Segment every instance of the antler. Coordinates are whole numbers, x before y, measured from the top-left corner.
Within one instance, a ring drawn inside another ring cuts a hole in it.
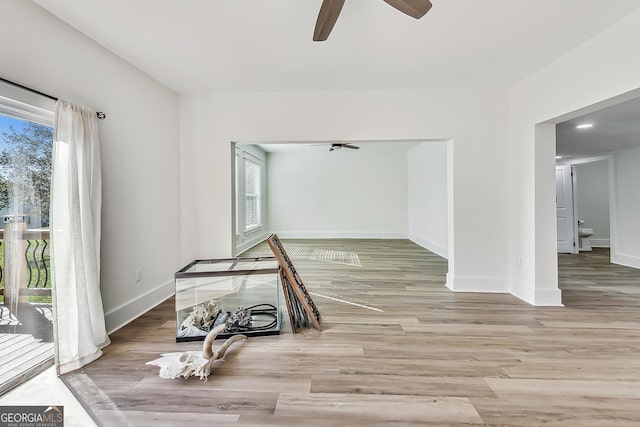
[[[203,343],[203,352],[202,354],[205,359],[211,359],[214,355],[213,344],[217,336],[221,333],[226,329],[226,324],[224,323],[212,329],[207,335]]]
[[[226,324],[221,324],[209,332],[205,338],[203,345],[203,351],[202,356],[206,359],[210,359],[217,360],[223,358],[226,352],[231,345],[236,342],[247,339],[247,336],[243,335],[235,335],[229,338],[216,350],[213,349],[213,345],[216,337],[226,329]]]

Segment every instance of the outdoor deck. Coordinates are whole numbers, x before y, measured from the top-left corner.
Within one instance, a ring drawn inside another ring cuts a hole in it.
[[[11,312],[4,304],[0,304],[0,395],[15,386],[25,379],[32,376],[53,364],[54,346],[52,322],[53,317],[51,304],[37,303],[27,303],[18,305],[17,315]]]
[[[54,346],[52,320],[49,239],[49,229],[27,229],[23,216],[4,216],[4,228],[0,230],[0,394],[14,387],[24,380],[38,373],[43,369],[53,364]]]

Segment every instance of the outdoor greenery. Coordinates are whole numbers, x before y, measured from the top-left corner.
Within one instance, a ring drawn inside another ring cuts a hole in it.
[[[48,228],[49,222],[50,195],[52,162],[53,131],[51,127],[30,122],[24,122],[22,129],[17,130],[10,126],[7,132],[3,132],[0,136],[0,145],[2,149],[0,153],[0,209],[5,214],[18,213],[28,215],[29,228]],[[51,288],[50,258],[48,249],[44,253],[45,266],[40,265],[36,269],[32,254],[28,254],[32,278],[30,286]],[[0,288],[4,288],[5,278],[4,248],[2,244],[0,248],[0,267],[3,273]],[[30,296],[26,298],[30,302],[51,302],[51,297],[35,296]],[[31,245],[39,244],[41,248],[44,241],[31,240]],[[38,258],[38,265],[42,263],[39,249],[36,254]],[[39,271],[41,279],[39,284],[34,283]],[[4,297],[0,295],[0,302],[4,301]],[[45,273],[47,278],[45,283]]]
[[[11,127],[0,136],[3,148],[0,154],[0,210],[11,207],[18,210],[34,219],[40,218],[40,223],[30,225],[38,227],[47,227],[49,223],[50,190],[51,182],[53,129],[47,126],[29,122],[26,122],[20,132]]]

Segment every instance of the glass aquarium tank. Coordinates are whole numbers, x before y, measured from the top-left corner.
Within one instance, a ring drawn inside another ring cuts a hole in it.
[[[175,280],[176,341],[193,341],[202,340],[211,329],[225,323],[227,329],[217,338],[224,338],[237,334],[252,336],[279,334],[281,325],[279,297],[280,279],[280,267],[275,257],[259,257],[257,258],[240,258],[195,260],[176,273]]]

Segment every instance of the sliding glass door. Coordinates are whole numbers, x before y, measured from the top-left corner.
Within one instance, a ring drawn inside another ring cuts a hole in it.
[[[0,218],[2,225],[0,232],[0,394],[45,368],[53,364],[54,344],[52,321],[50,253],[49,218],[53,132],[53,112],[6,97],[0,90]]]

